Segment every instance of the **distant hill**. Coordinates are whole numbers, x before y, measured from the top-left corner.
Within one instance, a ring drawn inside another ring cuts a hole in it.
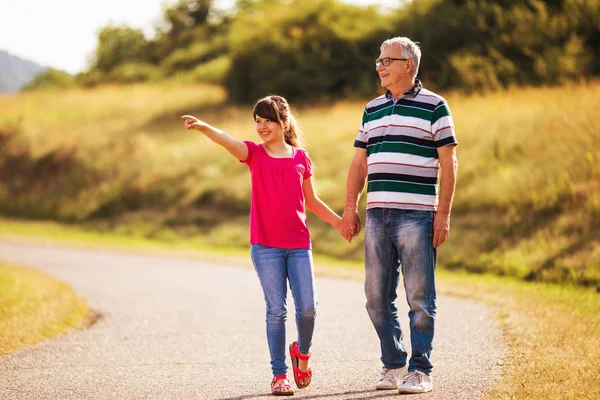
[[[0,92],[18,92],[22,86],[26,84],[37,74],[46,68],[38,64],[13,55],[0,49]]]

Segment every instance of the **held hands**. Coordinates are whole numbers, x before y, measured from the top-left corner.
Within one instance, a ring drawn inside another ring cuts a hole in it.
[[[361,229],[360,217],[357,211],[352,212],[348,211],[345,211],[338,225],[338,229],[343,237],[349,242],[360,233]],[[441,213],[437,213],[434,219],[433,226],[434,233],[433,238],[433,245],[436,249],[441,246],[449,236],[450,224],[450,215],[445,215]]]
[[[351,212],[345,210],[343,215],[339,223],[338,228],[341,234],[347,241],[351,243],[353,238],[357,236],[360,232],[361,228],[360,217],[357,211]]]
[[[360,217],[357,211],[351,212],[345,210],[343,215],[338,225],[338,229],[341,235],[349,242],[360,233],[361,229]],[[438,248],[445,242],[449,235],[450,225],[450,215],[446,215],[439,213],[437,213],[434,219],[433,226],[434,233],[433,238],[433,247]]]

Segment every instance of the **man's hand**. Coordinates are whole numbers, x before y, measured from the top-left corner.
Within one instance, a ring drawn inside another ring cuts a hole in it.
[[[445,215],[440,213],[436,213],[433,223],[433,245],[436,249],[443,244],[448,237],[450,228],[450,214]]]
[[[349,211],[345,210],[341,220],[338,227],[341,235],[351,242],[354,237],[358,235],[361,229],[360,217],[357,211]]]

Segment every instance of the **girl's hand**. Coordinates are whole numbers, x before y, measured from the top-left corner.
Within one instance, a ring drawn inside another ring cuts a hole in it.
[[[184,119],[184,127],[189,130],[194,130],[192,129],[200,130],[200,128],[206,125],[204,122],[192,116],[188,115],[185,115],[180,118]]]

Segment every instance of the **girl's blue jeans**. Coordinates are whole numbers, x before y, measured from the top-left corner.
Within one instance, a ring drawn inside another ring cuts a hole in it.
[[[401,329],[396,305],[397,291],[401,270],[403,279],[406,297],[410,309],[409,313],[410,335],[412,351],[408,368],[409,372],[417,370],[429,374],[433,367],[430,359],[432,348],[436,310],[435,270],[437,253],[432,244],[434,212],[379,208],[367,210],[365,234],[365,291],[367,300],[366,308],[380,340],[382,360],[385,368],[399,368],[405,366],[407,359],[407,353],[402,342],[403,334]]]
[[[251,257],[263,291],[266,304],[266,319],[267,337],[271,360],[271,365],[274,376],[286,374],[287,368],[285,361],[286,355],[286,331],[285,324],[287,317],[287,281],[289,283],[294,301],[299,350],[303,354],[309,354],[311,346],[316,315],[317,301],[314,280],[314,269],[311,249],[287,249],[268,247],[253,243],[251,247]]]

